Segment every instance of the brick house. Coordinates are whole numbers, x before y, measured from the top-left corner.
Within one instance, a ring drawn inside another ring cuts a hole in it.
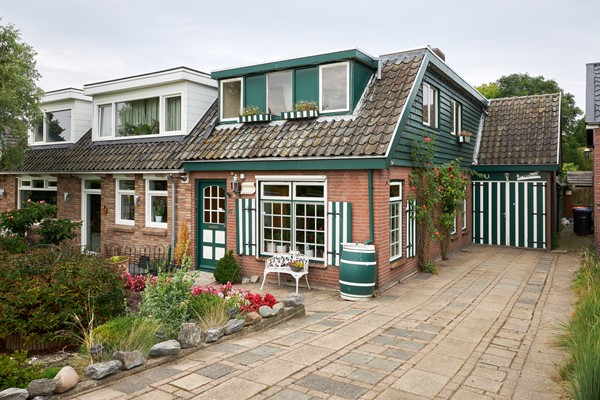
[[[217,71],[209,75],[183,67],[139,76],[86,85],[81,93],[65,93],[60,100],[72,105],[45,103],[46,121],[58,120],[61,127],[68,118],[59,111],[71,109],[72,133],[69,141],[46,133],[53,124],[45,123],[32,138],[22,170],[3,173],[0,182],[5,191],[0,207],[17,207],[26,197],[53,195],[62,216],[83,220],[81,243],[97,250],[120,244],[173,244],[179,227],[186,222],[191,234],[195,268],[211,271],[227,249],[234,249],[245,275],[261,274],[265,259],[278,251],[296,249],[310,257],[310,285],[337,289],[342,242],[372,242],[376,246],[377,288],[388,286],[417,271],[415,229],[408,179],[412,166],[412,144],[428,135],[436,138],[438,163],[461,158],[464,167],[474,166],[490,176],[505,170],[515,179],[539,167],[512,165],[521,159],[497,160],[486,158],[500,141],[502,129],[493,129],[494,114],[517,109],[515,103],[489,102],[445,63],[443,53],[430,47],[374,57],[355,49]],[[533,142],[551,146],[547,156],[558,155],[557,144],[545,138],[557,136],[551,121],[557,116],[552,97],[546,107],[525,107],[527,117],[548,118]],[[449,251],[456,250],[472,242],[472,189],[457,217]],[[76,100],[91,108],[91,130],[75,129]],[[316,110],[293,111],[297,102],[315,103]],[[262,110],[257,114],[239,117],[249,107]],[[510,129],[515,138],[522,133],[520,126],[512,124]],[[536,248],[538,244],[517,242],[511,245]],[[440,253],[436,244],[429,251],[435,257]],[[483,223],[478,210],[476,224]]]
[[[593,148],[593,206],[594,215],[600,204],[600,185],[598,181],[598,176],[600,176],[600,147],[594,145],[600,142],[600,62],[597,63],[590,63],[586,65],[586,96],[585,119],[587,131],[588,144],[588,148]],[[596,248],[600,248],[600,229],[594,229],[594,240]]]

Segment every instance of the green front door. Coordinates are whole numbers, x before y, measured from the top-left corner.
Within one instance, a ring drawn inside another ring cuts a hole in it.
[[[226,249],[226,200],[225,181],[197,181],[196,188],[197,197],[198,201],[197,206],[197,252],[198,268],[202,270],[214,271],[217,261],[224,256]]]

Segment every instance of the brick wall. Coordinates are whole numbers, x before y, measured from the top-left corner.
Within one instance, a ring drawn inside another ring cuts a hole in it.
[[[17,187],[18,181],[14,176],[6,175],[0,175],[0,188],[4,188],[4,196],[0,200],[0,211],[12,210],[17,207]]]
[[[593,173],[593,188],[594,210],[594,217],[595,221],[600,221],[600,201],[600,181],[598,181],[598,177],[600,177],[600,128],[594,128],[593,139],[595,144],[594,150]],[[596,222],[594,232],[594,240],[596,249],[600,249],[600,224]]]

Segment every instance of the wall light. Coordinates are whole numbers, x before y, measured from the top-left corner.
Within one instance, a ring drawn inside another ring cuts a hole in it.
[[[5,194],[5,190],[4,188],[0,188],[0,199],[3,199]]]
[[[240,192],[240,182],[238,181],[238,177],[236,173],[233,177],[231,182],[230,183],[230,188],[233,193],[237,196],[239,196]]]
[[[140,202],[140,196],[138,195],[134,195],[134,205],[138,206]]]
[[[64,202],[67,202],[70,196],[69,192],[64,192]]]

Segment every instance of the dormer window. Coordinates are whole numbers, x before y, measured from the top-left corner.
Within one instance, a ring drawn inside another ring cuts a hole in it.
[[[71,142],[71,135],[72,126],[71,119],[71,109],[66,110],[58,110],[44,113],[41,124],[40,122],[34,134],[34,144],[56,143],[65,142]]]
[[[284,71],[267,74],[267,105],[268,113],[274,115],[279,115],[283,112],[293,110],[292,75],[292,71]]]
[[[320,94],[320,112],[341,112],[349,110],[349,62],[324,65],[319,68]]]
[[[225,121],[232,120],[237,120],[237,118],[240,114],[242,109],[242,97],[243,93],[242,82],[242,78],[236,79],[225,80],[221,82],[220,99],[221,103],[220,106],[221,114],[220,119]]]

